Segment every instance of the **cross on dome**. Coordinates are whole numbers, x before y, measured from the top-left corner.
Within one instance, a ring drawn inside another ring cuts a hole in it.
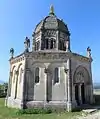
[[[54,6],[52,4],[50,7],[50,13],[48,14],[53,15],[54,15]]]

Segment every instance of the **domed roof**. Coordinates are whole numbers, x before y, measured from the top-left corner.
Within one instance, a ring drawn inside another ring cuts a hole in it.
[[[42,20],[41,21],[38,25],[37,23],[37,25],[34,32],[36,33],[42,29],[57,29],[67,33],[69,33],[67,25],[61,20],[57,18],[55,14],[54,15],[54,10],[53,6],[51,6],[49,16],[46,17]]]

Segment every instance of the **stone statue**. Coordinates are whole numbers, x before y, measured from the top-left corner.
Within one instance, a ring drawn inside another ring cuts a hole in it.
[[[14,49],[12,47],[10,50],[11,58],[13,58],[14,54]]]
[[[91,50],[89,46],[87,49],[87,57],[91,58]]]
[[[25,52],[28,52],[30,47],[30,40],[27,36],[25,39],[24,45],[25,43]]]

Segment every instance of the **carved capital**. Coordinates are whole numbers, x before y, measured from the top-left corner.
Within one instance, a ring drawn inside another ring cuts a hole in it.
[[[14,75],[13,74],[13,72],[10,72],[10,76]]]
[[[69,69],[65,68],[64,70],[66,74],[68,73]]]
[[[21,72],[23,73],[24,71],[22,68]]]
[[[50,72],[48,68],[45,68],[44,71],[45,73],[49,73]]]

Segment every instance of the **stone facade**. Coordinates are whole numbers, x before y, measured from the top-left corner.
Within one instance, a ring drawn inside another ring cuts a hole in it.
[[[12,56],[10,60],[9,86],[8,90],[8,94],[6,100],[6,105],[9,107],[21,108],[46,107],[52,107],[65,109],[69,111],[83,104],[89,104],[93,103],[93,92],[92,77],[91,64],[92,60],[89,47],[87,50],[88,56],[86,57],[72,52],[70,48],[70,34],[66,25],[60,20],[56,17],[52,8],[51,6],[51,10],[49,16],[48,16],[37,25],[33,34],[33,44],[32,48],[33,48],[31,52],[27,49],[29,49],[30,42],[28,38],[26,38],[25,44],[25,48],[26,48],[24,53],[16,57],[13,57],[13,50],[11,50]]]

